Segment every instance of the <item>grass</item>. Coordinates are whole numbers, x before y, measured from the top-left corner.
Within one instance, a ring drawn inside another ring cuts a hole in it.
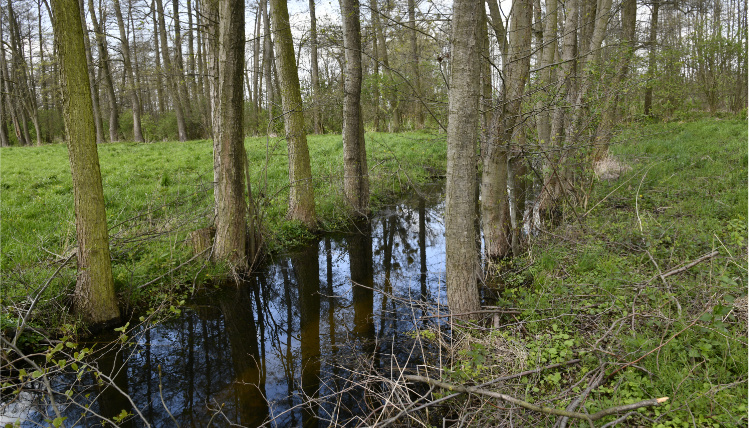
[[[168,273],[192,256],[184,240],[189,232],[211,223],[213,206],[212,146],[210,141],[144,143],[120,143],[99,145],[99,153],[111,241],[115,283],[124,303],[130,305],[182,299],[188,291],[215,276],[225,274],[225,268],[196,262],[174,273]],[[66,147],[61,144],[39,147],[0,148],[0,183],[1,187],[0,224],[2,235],[0,261],[3,291],[2,304],[15,310],[5,311],[0,327],[14,325],[18,311],[29,305],[28,296],[36,296],[40,286],[52,275],[75,245],[75,232],[72,185]],[[430,171],[443,171],[445,162],[445,137],[422,133],[385,134],[367,133],[373,210],[409,187],[430,180]],[[288,197],[288,170],[285,141],[279,138],[247,138],[246,143],[250,165],[253,193],[258,198],[264,218],[263,228],[268,250],[273,251],[299,244],[311,236],[301,225],[286,220]],[[343,198],[342,141],[340,135],[309,136],[309,143],[316,194],[316,208],[322,230],[342,229],[350,222]],[[68,321],[66,307],[75,282],[74,262],[69,264],[50,284],[41,297],[37,313],[48,314],[35,320],[41,326],[56,326]],[[138,286],[166,274],[163,278],[145,289]]]
[[[604,408],[665,396],[671,399],[659,408],[641,409],[625,421],[626,426],[682,427],[746,426],[747,418],[747,124],[745,120],[701,119],[697,122],[637,125],[624,130],[611,150],[614,158],[632,168],[614,181],[594,181],[594,187],[584,186],[591,202],[573,208],[564,207],[565,220],[549,234],[542,233],[531,244],[527,255],[505,263],[497,305],[522,309],[522,314],[487,336],[473,337],[483,355],[478,360],[488,361],[507,351],[491,345],[497,335],[525,350],[526,364],[517,372],[582,357],[581,365],[543,372],[505,386],[503,392],[534,402],[565,408],[603,370],[605,381],[586,398],[584,407],[591,414]],[[452,378],[459,378],[466,366],[473,367],[471,382],[479,383],[508,373],[493,373],[485,367],[476,376],[475,355],[456,361]],[[715,251],[718,255],[662,280],[657,276]],[[521,425],[551,426],[557,419],[527,412]],[[481,424],[494,425],[501,422],[492,406],[486,406]]]

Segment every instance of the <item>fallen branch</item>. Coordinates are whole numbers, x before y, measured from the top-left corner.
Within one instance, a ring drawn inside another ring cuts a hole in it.
[[[663,279],[670,276],[680,273],[704,261],[712,258],[719,255],[719,251],[713,251],[713,252],[706,254],[691,262],[687,264],[682,267],[676,268],[659,276]]]
[[[555,368],[579,363],[581,359],[574,359],[562,363],[558,363],[531,370],[529,370],[511,375],[496,378],[481,384],[477,387],[482,388],[498,382],[512,379],[528,375]],[[432,406],[458,396],[463,392],[457,392],[429,402],[419,406],[404,410],[399,414],[394,417],[380,423],[373,425],[373,427],[383,428],[388,426],[404,415]]]
[[[444,382],[421,376],[409,375],[403,377],[412,381],[421,382],[440,387],[444,389],[487,396],[499,399],[533,411],[560,416],[579,419],[591,422],[599,420],[607,416],[644,407],[656,406],[661,404],[668,400],[668,397],[647,400],[627,405],[616,406],[605,409],[591,415],[582,413],[541,406],[536,405],[505,394],[476,387],[457,385]]]

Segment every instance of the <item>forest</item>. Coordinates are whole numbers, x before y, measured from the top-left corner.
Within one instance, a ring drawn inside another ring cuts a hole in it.
[[[596,426],[717,427],[747,424],[747,102],[747,1],[738,0],[232,0],[7,0],[0,12],[0,425],[21,426]]]

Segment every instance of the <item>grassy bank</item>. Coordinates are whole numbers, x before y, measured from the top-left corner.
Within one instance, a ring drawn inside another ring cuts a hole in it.
[[[747,415],[747,121],[705,119],[697,122],[635,126],[622,133],[612,151],[616,159],[630,169],[614,181],[594,181],[586,204],[564,208],[564,224],[541,234],[532,242],[527,256],[508,262],[500,280],[507,288],[499,294],[497,305],[519,309],[520,315],[503,318],[501,327],[490,334],[467,334],[445,379],[478,384],[497,377],[579,358],[583,361],[565,368],[545,370],[491,388],[536,403],[563,409],[583,395],[582,406],[591,414],[607,407],[660,397],[671,397],[661,407],[637,410],[623,423],[628,426],[683,427],[746,426]],[[477,411],[474,425],[501,425],[507,415],[479,399],[455,403],[454,412]],[[517,426],[552,426],[558,418],[533,412],[515,412]],[[598,382],[599,386],[586,393],[588,387]]]
[[[213,204],[211,141],[192,141],[187,143],[169,142],[145,144],[121,143],[99,145],[99,152],[110,233],[116,287],[125,305],[179,300],[202,283],[226,270],[196,261],[176,271],[171,272],[192,256],[184,240],[189,232],[211,223]],[[75,243],[72,185],[66,147],[62,145],[0,149],[1,216],[0,223],[2,237],[0,263],[2,274],[2,304],[10,310],[3,312],[0,326],[9,327],[30,302],[27,296],[37,296],[41,288],[73,250]],[[445,170],[445,137],[419,133],[391,134],[367,133],[367,139],[373,209],[414,185],[430,180],[430,175]],[[304,240],[310,234],[304,228],[285,219],[288,201],[288,170],[285,141],[279,138],[251,138],[246,140],[253,190],[262,211],[267,248],[272,251],[291,246]],[[343,196],[342,141],[340,135],[309,136],[309,144],[316,195],[316,208],[322,231],[343,228],[348,222]],[[72,321],[65,310],[75,283],[75,264],[73,260],[58,273],[41,295],[36,320],[38,326],[53,326]]]

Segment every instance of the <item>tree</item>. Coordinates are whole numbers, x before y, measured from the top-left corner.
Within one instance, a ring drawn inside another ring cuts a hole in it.
[[[243,92],[244,48],[244,0],[224,0],[218,2],[218,18],[217,86],[214,92],[215,99],[213,103],[215,109],[213,113],[216,123],[214,130],[214,175],[216,179],[215,193],[216,211],[216,234],[214,246],[214,259],[227,261],[237,268],[243,269],[247,267],[247,230],[245,191],[245,181],[246,155],[244,149],[244,96]]]
[[[158,32],[161,45],[161,52],[165,69],[167,74],[167,81],[171,90],[174,110],[176,115],[178,131],[178,137],[180,141],[187,141],[187,134],[184,110],[180,101],[180,84],[176,79],[175,74],[177,70],[173,65],[169,54],[163,4],[162,0],[155,0],[156,10],[155,12],[158,17]]]
[[[359,215],[366,215],[369,208],[369,184],[363,120],[361,110],[362,65],[361,56],[361,32],[359,8],[359,0],[342,0],[341,5],[346,66],[344,86],[343,127],[344,177],[344,190],[347,202],[352,210]]]
[[[77,253],[78,271],[75,293],[75,308],[88,322],[95,323],[109,322],[118,319],[120,314],[115,294],[112,275],[105,207],[97,149],[90,90],[83,39],[83,31],[80,19],[80,11],[77,0],[52,0],[54,14],[53,25],[56,35],[58,53],[60,61],[60,74],[64,97],[64,116],[68,137],[67,141],[73,182],[78,249]]]
[[[478,13],[483,13],[481,3],[473,0],[455,0],[453,6],[451,64],[447,138],[447,174],[445,234],[446,240],[446,282],[448,302],[452,313],[461,314],[478,310],[480,306],[477,284],[478,256],[474,223],[477,214],[474,199],[474,189],[476,178],[476,157],[479,87],[478,41],[476,32],[479,26]]]
[[[141,129],[141,120],[140,116],[141,106],[137,91],[137,83],[133,71],[131,60],[130,49],[120,6],[119,0],[113,0],[114,8],[117,19],[121,42],[121,49],[123,58],[126,80],[129,80],[130,87],[129,88],[133,118],[133,137],[135,141],[140,142],[144,141]]]
[[[319,134],[324,132],[322,128],[320,106],[320,89],[318,63],[318,43],[317,28],[315,12],[315,0],[309,0],[310,16],[311,21],[310,32],[310,56],[311,66],[312,102],[312,118],[314,133]]]
[[[295,60],[293,42],[286,0],[271,0],[271,14],[272,24],[276,34],[277,64],[279,75],[281,99],[285,116],[284,122],[288,149],[290,187],[289,209],[288,218],[299,221],[311,228],[316,225],[314,194],[309,153],[307,142],[297,64]],[[269,81],[271,76],[265,76]]]
[[[96,38],[99,55],[101,70],[103,74],[106,92],[109,104],[110,112],[109,127],[110,141],[114,142],[120,140],[119,125],[119,116],[118,109],[108,51],[104,26],[97,18],[94,5],[93,0],[88,0],[89,11],[92,21]]]

